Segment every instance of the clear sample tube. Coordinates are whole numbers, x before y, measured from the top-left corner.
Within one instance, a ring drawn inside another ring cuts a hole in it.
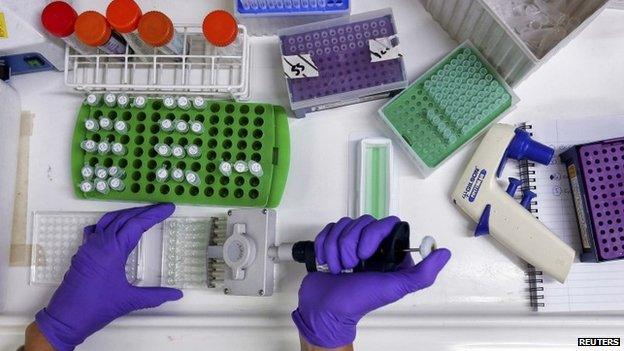
[[[84,193],[89,193],[94,191],[94,183],[88,180],[83,180],[79,185],[80,190]]]
[[[259,178],[260,177],[263,175],[263,170],[261,164],[255,161],[252,160],[248,162],[248,166],[250,173],[254,176]]]
[[[189,110],[191,107],[191,103],[189,99],[185,96],[179,96],[177,99],[177,106],[183,110]]]
[[[121,120],[114,122],[114,130],[118,133],[123,135],[128,133],[128,126],[127,122]]]
[[[140,109],[145,108],[145,107],[147,103],[147,98],[144,96],[140,96],[142,95],[138,96],[137,96],[133,99],[132,106]]]
[[[106,93],[104,96],[104,102],[106,106],[111,107],[115,107],[117,102],[116,95],[113,93]]]
[[[183,170],[179,168],[173,168],[171,172],[171,179],[177,182],[183,182],[185,178],[185,175]]]
[[[185,173],[185,178],[188,183],[194,186],[199,186],[201,182],[199,176],[196,172],[188,170]]]
[[[193,121],[190,125],[190,130],[195,134],[200,135],[203,133],[204,129],[203,123],[202,123],[198,121]]]
[[[73,9],[71,5],[64,1],[53,1],[44,8],[41,15],[41,21],[42,25],[47,32],[53,36],[61,39],[70,47],[80,54],[86,55],[95,53],[97,49],[86,45],[76,38],[74,34],[75,30],[75,23],[78,16],[77,12]]]
[[[195,109],[200,110],[204,110],[207,104],[207,102],[203,97],[199,96],[193,98],[193,105]]]
[[[169,178],[169,172],[167,168],[163,166],[163,167],[158,168],[156,171],[156,181],[161,183],[166,182]]]
[[[119,156],[123,156],[127,154],[127,149],[122,143],[118,142],[113,142],[111,145],[111,150],[114,155]]]
[[[134,0],[114,0],[109,3],[106,12],[106,18],[113,29],[121,35],[133,50],[135,54],[142,55],[149,55],[154,53],[154,49],[141,40],[138,33],[138,25],[143,12]]]
[[[112,30],[105,17],[99,13],[94,11],[87,11],[80,14],[75,21],[75,33],[78,39],[83,43],[91,47],[96,47],[108,54],[124,54],[126,51],[126,44],[124,39]]]
[[[96,107],[100,105],[102,98],[103,97],[99,94],[97,94],[91,93],[90,95],[89,93],[85,99],[85,104],[94,107]]]
[[[172,152],[171,147],[168,145],[163,143],[159,143],[155,145],[154,148],[158,155],[159,155],[163,157],[167,157],[171,156]]]
[[[176,104],[176,100],[171,96],[166,96],[164,97],[163,98],[163,105],[168,109],[175,109],[177,105]]]
[[[125,171],[123,168],[116,166],[112,166],[107,169],[108,176],[117,178],[121,179],[124,179],[126,175]]]
[[[129,104],[130,100],[127,94],[121,94],[117,96],[117,105],[122,108],[126,108]]]
[[[98,143],[97,150],[99,154],[104,155],[109,154],[111,151],[111,147],[109,142],[105,141],[100,141],[102,142]]]
[[[97,164],[94,169],[94,173],[96,177],[97,178],[101,179],[105,179],[108,178],[108,169],[105,167],[98,164]]]
[[[85,129],[90,132],[95,132],[99,130],[99,122],[93,118],[87,118],[85,121],[84,126],[85,124]]]
[[[182,120],[177,120],[175,121],[174,122],[176,131],[182,134],[186,134],[189,130],[189,125],[186,121]]]
[[[83,150],[89,153],[92,153],[97,151],[97,143],[94,141],[90,139],[86,140],[83,140],[80,145]]]
[[[199,146],[192,144],[186,146],[186,151],[189,156],[196,159],[200,157],[201,157],[201,150]]]
[[[234,170],[239,173],[243,173],[248,171],[248,167],[246,162],[245,161],[239,160],[234,163]]]
[[[123,181],[121,179],[117,178],[110,178],[108,181],[109,188],[115,191],[122,191],[125,189],[125,185]]]
[[[171,148],[171,152],[174,157],[179,158],[184,158],[186,154],[186,153],[183,147],[179,145],[172,145]]]
[[[226,161],[221,161],[220,165],[219,166],[219,170],[223,176],[229,177],[232,173],[232,164]]]
[[[165,120],[160,121],[160,129],[165,132],[169,133],[173,131],[175,129],[172,121],[168,119],[163,119]]]
[[[87,164],[81,168],[81,177],[82,175],[83,179],[88,180],[92,179],[94,175],[94,167],[91,166]]]
[[[110,191],[110,189],[107,181],[103,179],[96,179],[94,182],[95,190],[103,194],[108,194]]]
[[[113,128],[113,123],[111,119],[107,117],[103,116],[99,118],[99,127],[104,130],[112,130]]]
[[[138,25],[138,31],[142,40],[149,45],[156,48],[161,52],[168,55],[183,55],[185,48],[183,35],[177,33],[170,18],[161,12],[157,11],[151,11],[144,14],[141,18]]]

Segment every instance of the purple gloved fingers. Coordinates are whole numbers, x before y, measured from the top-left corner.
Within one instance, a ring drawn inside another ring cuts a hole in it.
[[[363,229],[370,224],[376,221],[376,219],[370,215],[365,214],[354,221],[346,228],[343,231],[338,240],[338,244],[341,266],[341,270],[351,269],[358,265],[360,260],[357,254],[358,246]]]
[[[327,224],[324,228],[317,236],[314,243],[315,249],[315,253],[316,259],[318,264],[322,265],[326,263],[323,247],[326,237],[329,232],[336,223],[330,222],[332,223]]]
[[[109,233],[118,233],[125,223],[136,216],[155,207],[162,205],[160,204],[156,204],[143,207],[137,207],[126,210],[128,211],[121,212],[107,225],[105,226],[98,224],[98,227]]]
[[[357,251],[359,259],[364,260],[370,258],[376,251],[379,245],[384,238],[389,235],[394,227],[401,220],[394,216],[390,216],[372,223],[363,229],[358,246],[358,251]]]
[[[341,271],[341,262],[340,255],[338,247],[338,240],[344,229],[348,227],[354,220],[348,217],[343,217],[334,225],[327,235],[324,242],[323,247],[325,259],[327,263],[329,270],[332,274],[339,274]]]
[[[116,233],[117,239],[125,250],[126,256],[128,256],[137,245],[143,233],[172,215],[175,210],[175,206],[170,203],[163,203],[146,208],[145,210],[128,219]]]
[[[88,225],[90,226],[86,226],[83,230],[83,242],[89,240],[90,236],[95,233],[96,229],[96,225]]]
[[[132,292],[134,296],[132,300],[136,303],[133,309],[134,310],[150,308],[154,308],[159,306],[166,302],[179,300],[183,297],[183,293],[178,289],[162,287],[133,287]]]
[[[452,253],[447,249],[441,248],[435,250],[420,262],[413,267],[400,270],[395,272],[389,273],[393,278],[397,279],[398,284],[401,288],[404,295],[420,290],[424,289],[432,285],[435,281],[439,273],[444,267],[450,259]]]

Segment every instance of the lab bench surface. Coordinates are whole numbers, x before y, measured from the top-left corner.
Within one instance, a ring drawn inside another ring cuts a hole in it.
[[[624,312],[544,315],[530,312],[524,263],[488,237],[472,237],[473,223],[452,206],[449,197],[457,177],[475,144],[465,148],[425,180],[419,178],[405,155],[397,149],[399,216],[412,224],[414,242],[425,235],[434,235],[441,246],[447,247],[454,253],[451,261],[431,288],[411,295],[364,318],[360,324],[357,346],[362,349],[377,350],[406,346],[412,349],[442,350],[513,349],[576,349],[576,338],[582,336],[624,336]],[[278,267],[277,292],[271,297],[248,298],[227,296],[216,290],[187,290],[182,300],[122,318],[89,339],[82,349],[95,350],[125,349],[140,350],[292,350],[298,348],[297,333],[288,313],[296,307],[298,286],[305,272],[301,265],[283,264]],[[351,133],[386,133],[386,128],[376,115],[384,100],[379,100],[315,113],[304,119],[290,119],[292,147],[291,171],[283,200],[279,209],[279,241],[312,239],[324,224],[347,214],[348,178],[348,140]],[[514,90],[520,99],[516,109],[502,121],[514,123],[530,119],[615,115],[624,115],[624,64],[624,11],[606,10],[581,34]],[[132,206],[126,203],[77,200],[73,194],[70,173],[70,143],[76,116],[83,95],[64,87],[62,73],[47,72],[12,78],[12,83],[22,97],[22,109],[34,112],[36,116],[30,150],[28,211],[106,211]],[[353,14],[391,5],[397,21],[408,77],[412,81],[457,45],[431,18],[417,0],[359,1],[353,3]],[[28,285],[29,268],[11,267],[6,309],[0,316],[0,349],[9,350],[22,342],[24,327],[52,295],[54,287]],[[252,39],[252,101],[288,105],[286,85],[282,77],[277,37]],[[185,1],[185,9],[177,8],[174,1],[139,1],[146,10],[157,8],[171,14],[177,22],[198,22],[201,14],[222,4],[228,9],[232,2]],[[223,213],[226,209],[179,206],[175,216],[207,216]],[[91,6],[103,11],[105,0],[77,2],[79,11]]]

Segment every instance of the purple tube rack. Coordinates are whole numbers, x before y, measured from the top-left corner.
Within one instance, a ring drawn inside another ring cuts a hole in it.
[[[624,157],[624,139],[613,140],[580,146],[578,151],[579,159],[582,169],[588,203],[590,210],[592,226],[594,231],[596,248],[601,260],[611,260],[624,258]]]
[[[406,80],[401,59],[390,60],[372,63],[370,56],[368,40],[376,38],[389,37],[396,34],[392,16],[386,15],[378,18],[336,26],[296,34],[281,36],[282,55],[291,55],[310,54],[319,71],[319,77],[292,79],[288,79],[288,85],[291,96],[291,102],[296,102],[385,85]]]

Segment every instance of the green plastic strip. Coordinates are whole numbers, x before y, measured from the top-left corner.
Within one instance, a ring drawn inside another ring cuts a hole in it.
[[[361,155],[362,169],[361,180],[363,187],[361,190],[364,194],[361,194],[360,214],[368,213],[377,219],[387,217],[390,213],[390,180],[391,156],[390,152],[391,144],[375,143],[367,143],[364,138],[361,151],[364,155]]]

